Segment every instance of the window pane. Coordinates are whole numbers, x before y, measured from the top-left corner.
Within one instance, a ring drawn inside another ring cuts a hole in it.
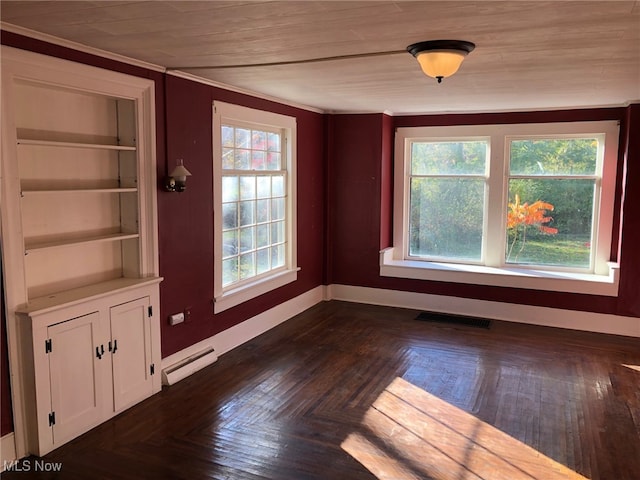
[[[589,180],[549,179],[510,179],[509,184],[509,203],[507,211],[507,237],[505,257],[507,263],[530,264],[587,268],[590,266],[593,218],[593,208],[595,181]]]
[[[222,281],[223,287],[233,283],[238,281],[238,257],[233,257],[222,261]]]
[[[238,224],[237,211],[237,203],[226,203],[222,205],[223,223],[223,229],[226,230],[234,228],[237,228]]]
[[[240,226],[244,226],[251,225],[255,223],[255,217],[254,213],[255,201],[245,201],[239,203],[240,209]]]
[[[270,270],[270,264],[269,260],[270,258],[270,252],[268,248],[256,251],[257,265],[257,274],[260,274]]]
[[[466,260],[481,261],[483,226],[484,200],[484,180],[471,178],[411,178],[410,197],[409,256],[444,257],[456,260]]]
[[[598,145],[598,140],[593,138],[587,139],[577,139],[555,139],[515,140],[510,142],[510,174],[515,175],[591,175],[595,174]]]
[[[234,148],[234,128],[230,126],[223,125],[221,129],[222,145],[223,147],[227,147]]]
[[[271,215],[273,220],[280,220],[284,219],[285,211],[285,198],[276,198],[272,200],[272,208]]]
[[[263,223],[269,221],[270,217],[269,215],[270,209],[270,200],[266,199],[267,200],[258,200],[256,203],[256,219],[257,223]]]
[[[280,175],[276,176],[272,176],[272,196],[277,197],[285,196],[284,195],[284,176]]]
[[[246,252],[255,248],[254,237],[255,231],[255,227],[244,228],[240,229],[240,252]]]
[[[230,230],[232,231],[223,232],[223,258],[228,257],[234,256],[238,254],[238,230]]]
[[[255,176],[241,176],[240,179],[240,198],[243,200],[255,199],[255,193],[256,189],[255,184]]]
[[[222,202],[232,202],[237,201],[239,197],[238,178],[237,176],[222,176]]]
[[[271,193],[271,176],[257,176],[257,198],[266,198],[270,197]]]
[[[235,130],[236,135],[235,140],[235,148],[243,148],[247,149],[251,147],[251,131],[247,129],[237,128]]]
[[[252,159],[251,168],[255,170],[266,170],[266,155],[264,151],[252,151]]]
[[[235,169],[242,170],[246,170],[250,169],[250,150],[236,149],[234,152]]]
[[[235,167],[235,163],[234,150],[229,148],[223,148],[222,159],[222,168],[225,169],[234,169]]]
[[[272,268],[275,268],[284,265],[284,256],[285,258],[284,249],[284,245],[279,245],[271,248],[271,258]]]
[[[252,133],[252,149],[259,150],[267,150],[267,141],[266,139],[267,133],[263,131],[259,131],[253,130]]]
[[[280,153],[268,152],[267,155],[267,169],[272,170],[280,170],[281,168],[281,158]]]
[[[256,275],[255,252],[250,253],[241,255],[240,258],[240,279],[249,278]]]
[[[256,226],[256,235],[257,233],[256,244],[257,248],[265,247],[270,245],[269,232],[269,226],[270,225],[266,224]]]
[[[486,169],[487,143],[483,141],[460,141],[458,142],[418,142],[412,143],[411,160],[411,175],[448,174],[484,174]]]
[[[273,152],[279,152],[281,151],[280,146],[280,135],[275,133],[268,133],[268,142],[267,147],[268,151]]]
[[[284,232],[285,234],[284,222],[276,222],[271,225],[271,243],[273,244],[277,243],[284,242]]]

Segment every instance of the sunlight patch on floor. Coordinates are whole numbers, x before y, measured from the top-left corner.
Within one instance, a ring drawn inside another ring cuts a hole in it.
[[[366,413],[361,424],[363,430],[351,433],[340,446],[380,480],[400,480],[429,477],[438,480],[513,480],[524,479],[547,480],[587,480],[583,476],[477,418],[400,378],[396,378],[376,400]]]

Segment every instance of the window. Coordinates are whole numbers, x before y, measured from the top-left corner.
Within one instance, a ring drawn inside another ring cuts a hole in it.
[[[394,247],[381,253],[381,275],[412,278],[613,295],[617,294],[617,269],[609,263],[617,156],[618,127],[616,122],[577,122],[573,123],[401,128],[397,131],[394,196]]]
[[[409,233],[408,258],[433,259],[452,261],[480,262],[482,258],[483,225],[485,206],[486,177],[488,145],[486,140],[466,140],[458,141],[414,141],[410,143],[409,215],[408,224]]]
[[[214,101],[214,165],[215,251],[214,282],[215,311],[219,312],[295,280],[297,276],[295,234],[295,168],[294,143],[296,127],[295,118]]]

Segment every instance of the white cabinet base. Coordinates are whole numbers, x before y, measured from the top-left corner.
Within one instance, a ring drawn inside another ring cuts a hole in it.
[[[94,427],[127,408],[161,390],[160,362],[159,285],[161,278],[138,279],[120,288],[74,299],[69,294],[22,306],[16,311],[22,343],[22,360],[25,376],[34,379],[32,391],[27,391],[26,403],[32,411],[27,412],[29,452],[41,456]]]

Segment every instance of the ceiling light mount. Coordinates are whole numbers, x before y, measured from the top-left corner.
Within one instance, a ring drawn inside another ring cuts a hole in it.
[[[432,40],[412,44],[407,47],[407,51],[413,55],[419,63],[424,73],[429,76],[437,79],[438,83],[441,83],[442,79],[450,76],[456,73],[465,57],[475,48],[475,44],[467,41],[457,40]]]

